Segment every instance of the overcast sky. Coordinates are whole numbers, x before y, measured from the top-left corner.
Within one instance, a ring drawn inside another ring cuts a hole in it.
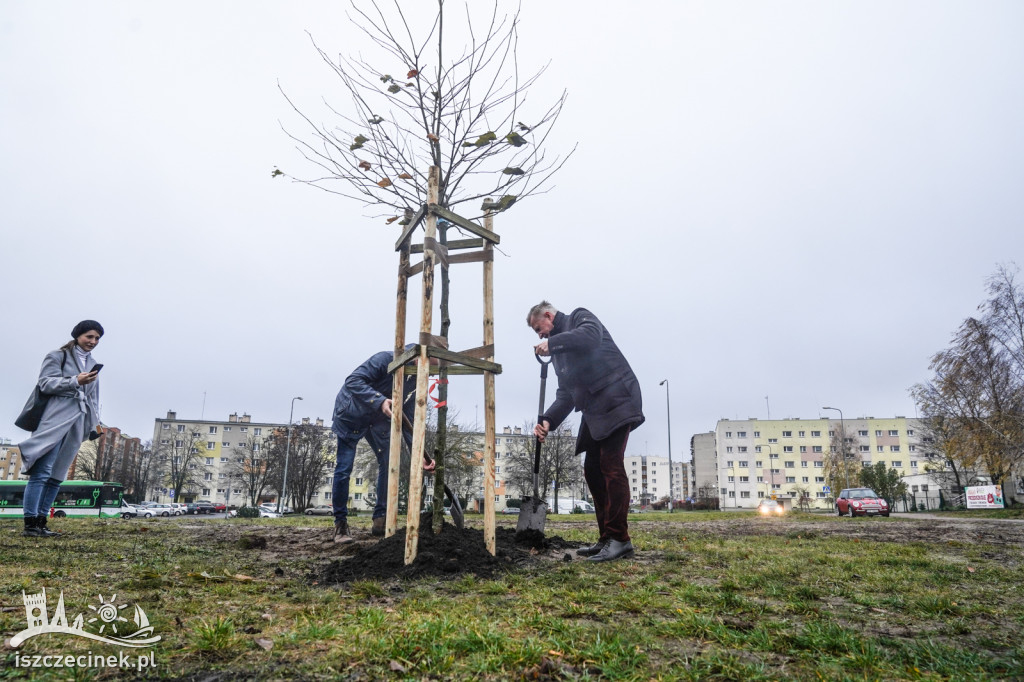
[[[1009,2],[535,2],[523,2],[519,52],[524,72],[552,62],[532,96],[539,106],[567,88],[569,101],[549,143],[552,153],[580,145],[548,194],[531,198],[495,220],[503,243],[495,265],[498,428],[534,418],[540,378],[524,313],[544,297],[564,311],[586,306],[606,324],[642,383],[647,423],[631,436],[628,454],[665,455],[667,444],[665,378],[670,380],[673,455],[688,457],[689,438],[727,418],[831,417],[820,406],[839,406],[846,417],[915,415],[908,387],[929,378],[928,360],[984,298],[984,281],[1000,262],[1024,260],[1024,39],[1024,3]],[[65,342],[79,319],[98,319],[107,332],[94,354],[100,362],[103,421],[151,439],[154,419],[173,409],[185,420],[247,412],[257,421],[285,421],[294,395],[297,416],[330,419],[334,397],[345,376],[366,357],[393,344],[397,231],[359,204],[271,175],[275,166],[300,176],[314,174],[282,130],[308,132],[277,89],[278,83],[318,120],[331,121],[321,96],[344,108],[347,99],[311,45],[308,30],[327,53],[374,53],[337,2],[0,2],[0,309],[3,313],[0,438],[24,439],[13,423],[37,376],[43,354]],[[480,344],[478,265],[453,271],[453,288],[468,313],[453,320],[452,348]],[[481,379],[456,378],[450,403],[466,423],[483,422]]]

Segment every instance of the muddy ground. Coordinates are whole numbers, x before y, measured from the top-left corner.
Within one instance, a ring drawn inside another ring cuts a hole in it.
[[[571,528],[580,529],[580,523],[547,522],[544,534],[516,534],[514,526],[498,524],[496,535],[497,553],[492,557],[485,547],[481,528],[457,529],[447,523],[437,536],[422,528],[416,561],[408,566],[404,565],[405,543],[404,528],[391,538],[372,538],[367,531],[354,531],[355,542],[345,545],[333,544],[330,525],[307,527],[207,523],[189,524],[189,531],[199,538],[207,537],[212,544],[233,545],[259,554],[261,563],[275,563],[289,559],[323,560],[308,578],[319,584],[349,583],[358,580],[380,580],[423,577],[456,578],[469,573],[486,579],[506,570],[542,563],[583,560],[575,555],[575,549],[585,543],[566,541],[558,533]],[[644,531],[651,531],[661,538],[736,538],[772,535],[791,538],[839,538],[902,543],[990,544],[997,558],[1015,563],[1016,552],[1000,552],[999,547],[1016,550],[1024,545],[1024,521],[986,519],[913,518],[836,520],[828,518],[803,520],[744,518],[708,521],[676,522],[631,520],[633,535],[642,537]],[[664,552],[645,549],[638,539],[636,562],[661,561]]]

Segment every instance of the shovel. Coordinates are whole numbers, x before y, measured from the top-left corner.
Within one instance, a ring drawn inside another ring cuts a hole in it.
[[[520,509],[517,525],[517,533],[529,530],[537,531],[543,534],[546,519],[547,503],[539,496],[539,469],[542,444],[538,436],[535,442],[535,448],[533,470],[533,497],[524,499]],[[538,424],[541,421],[545,405],[545,391],[548,366],[552,360],[545,360],[539,355],[535,355],[541,366],[541,373],[540,396],[538,414]]]
[[[461,531],[464,527],[464,513],[458,499],[445,483],[444,488],[445,495],[449,502],[450,506],[450,511],[454,525]],[[402,417],[404,426],[411,434],[413,431],[413,427],[410,421],[403,411]],[[428,462],[432,460],[424,451],[424,460]]]

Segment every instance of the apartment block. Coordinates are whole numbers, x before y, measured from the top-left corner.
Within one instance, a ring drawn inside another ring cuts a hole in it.
[[[0,443],[0,480],[16,480],[20,476],[22,466],[20,448],[7,439],[3,439]]]
[[[845,419],[719,420],[713,435],[717,474],[721,508],[754,508],[759,500],[767,498],[788,499],[793,504],[801,498],[806,499],[812,508],[831,508],[838,489],[856,485],[858,469],[882,462],[905,477],[924,473],[919,420],[902,417],[883,418],[860,417]],[[711,442],[702,433],[705,458]],[[705,467],[704,478],[710,480]]]

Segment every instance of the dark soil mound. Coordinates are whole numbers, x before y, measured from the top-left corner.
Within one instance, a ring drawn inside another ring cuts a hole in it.
[[[469,574],[488,579],[498,573],[535,562],[539,552],[548,552],[575,547],[578,543],[569,543],[557,536],[544,538],[543,534],[534,531],[524,537],[518,537],[514,531],[499,526],[496,530],[496,553],[493,557],[486,549],[482,530],[469,528],[459,529],[446,523],[439,534],[433,535],[429,525],[421,526],[416,559],[408,567],[404,563],[406,534],[403,527],[395,535],[363,548],[351,557],[333,561],[321,570],[313,579],[323,584],[345,583],[357,580],[381,580],[395,578],[442,577],[446,578]]]

